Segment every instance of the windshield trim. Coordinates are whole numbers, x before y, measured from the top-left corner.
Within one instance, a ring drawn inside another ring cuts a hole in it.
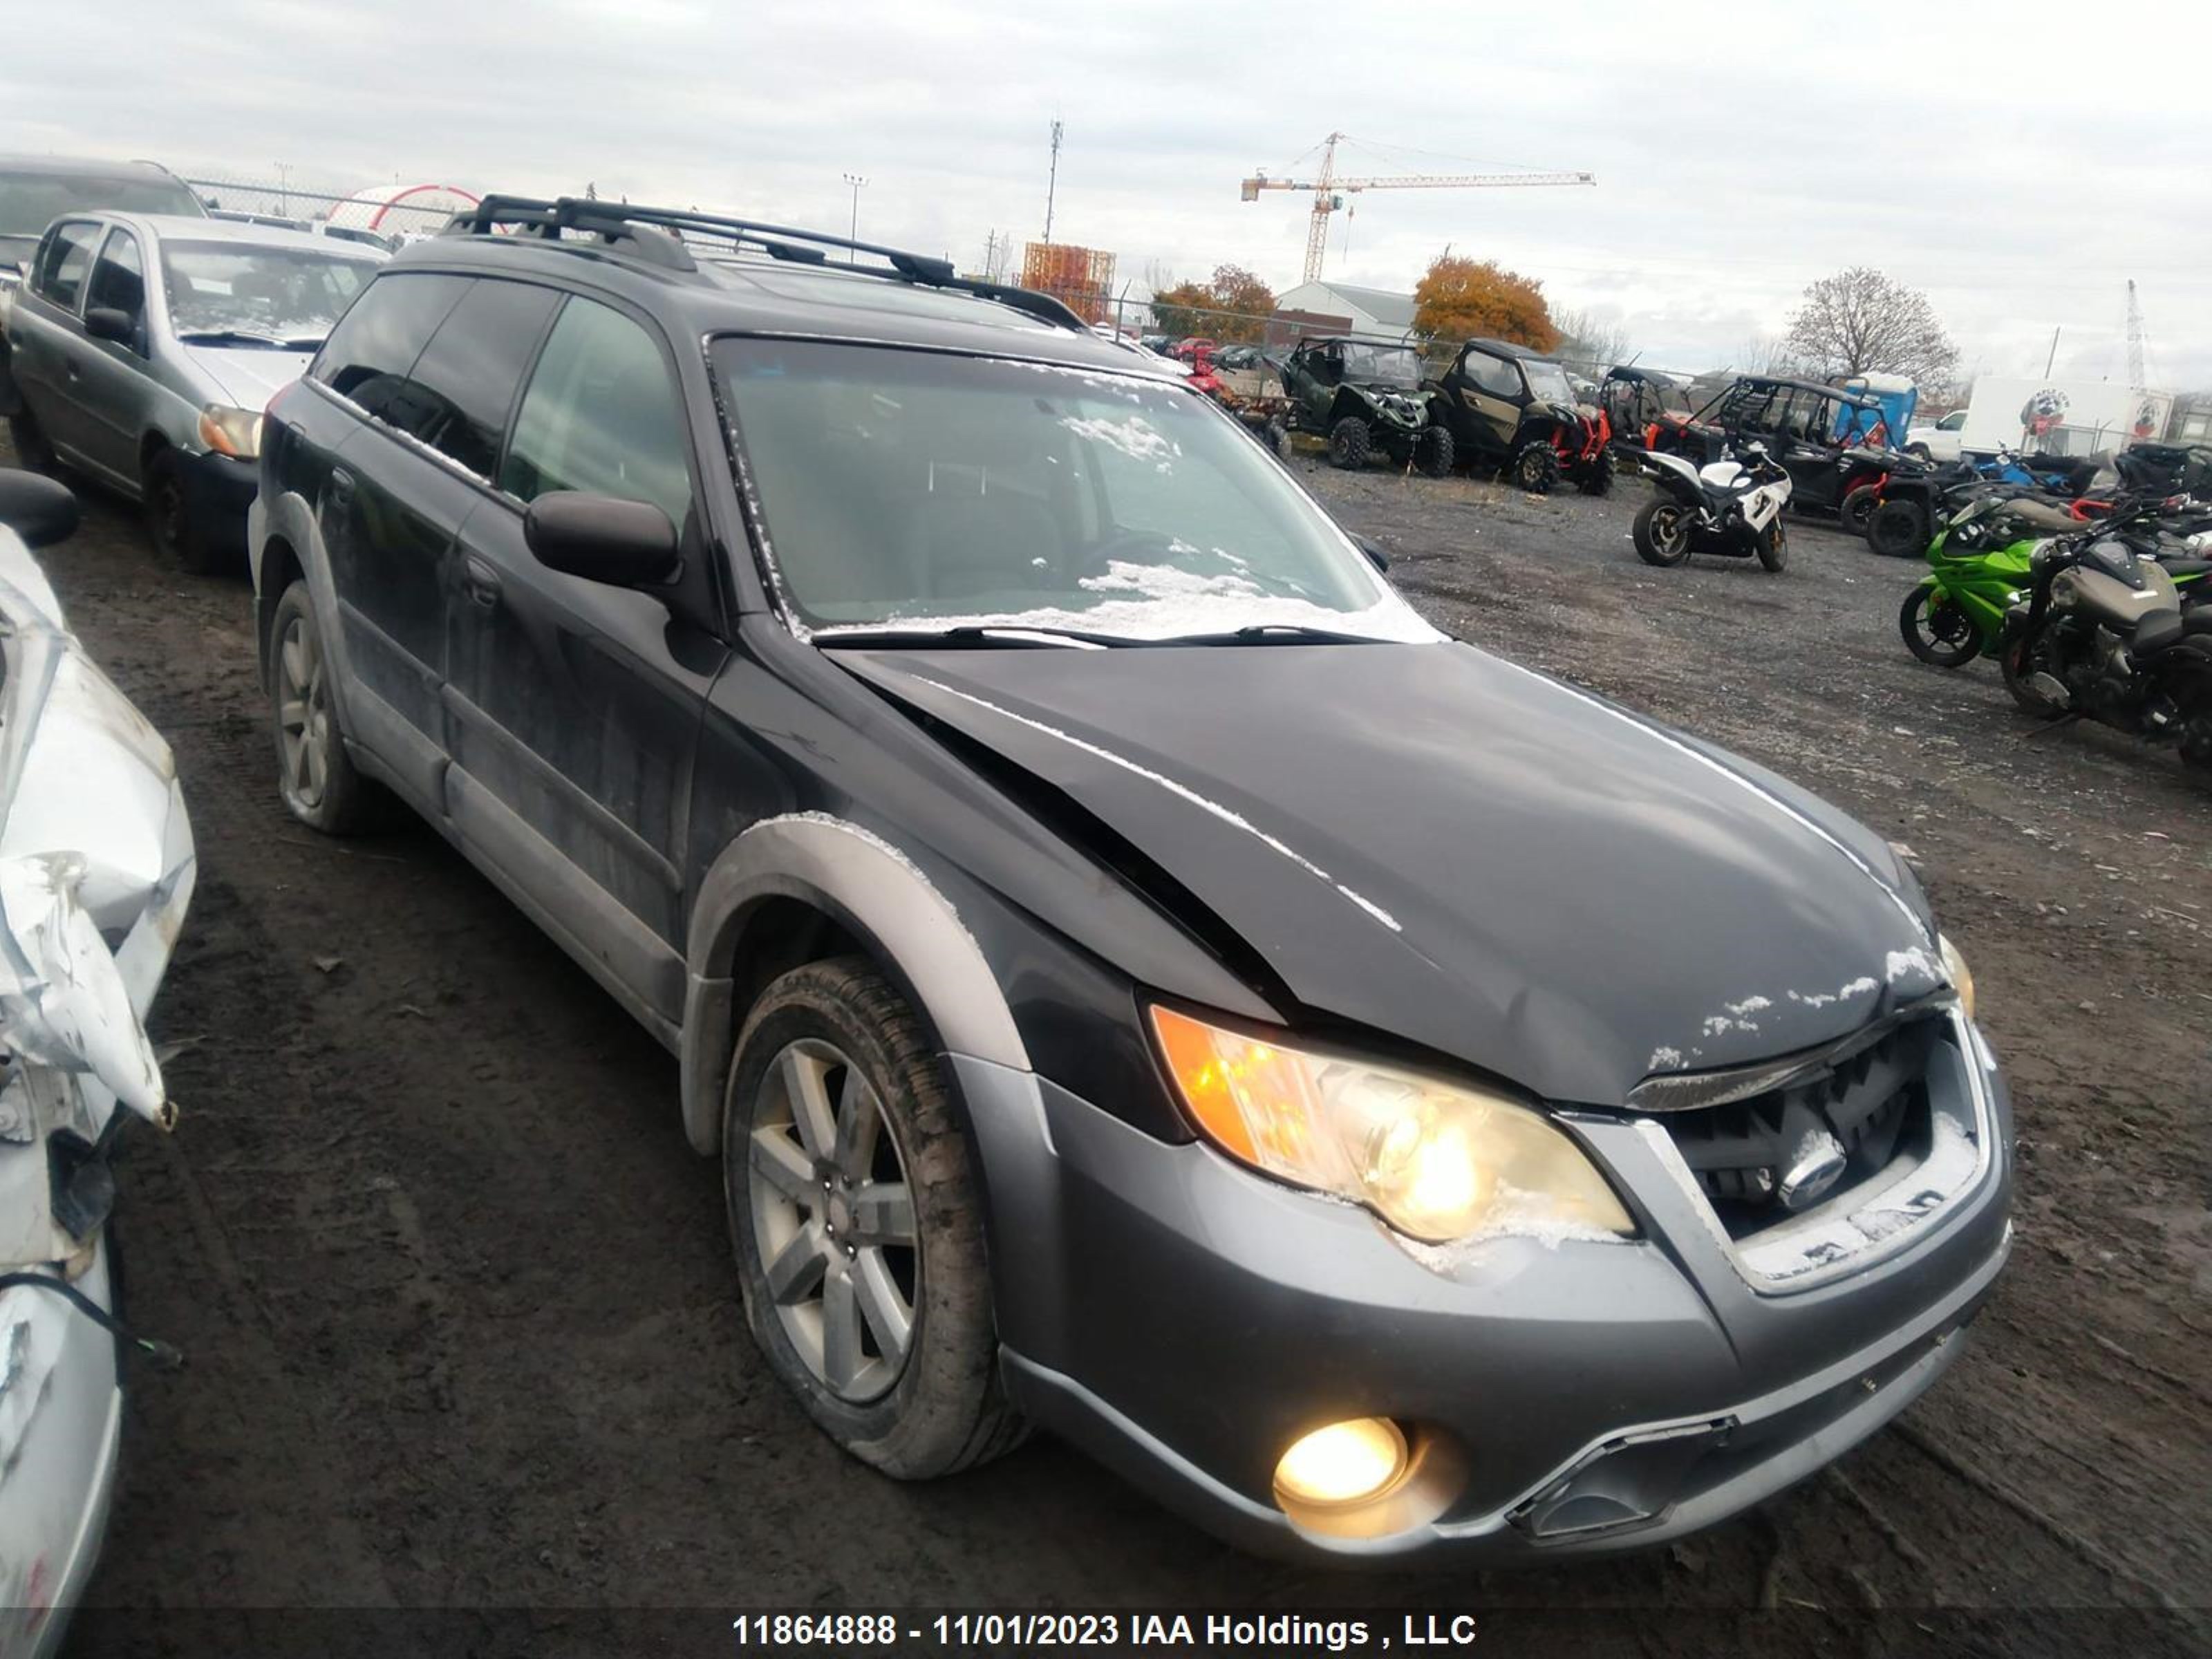
[[[734,400],[718,360],[715,347],[723,341],[759,340],[891,350],[1120,379],[1196,398],[1220,420],[1234,420],[1210,398],[1189,385],[1188,377],[1153,368],[1141,362],[1098,363],[1040,356],[1032,351],[998,350],[882,337],[757,326],[708,328],[698,338],[756,576],[763,604],[754,605],[750,595],[739,597],[739,615],[766,611],[798,641],[811,644],[819,635],[849,624],[813,624],[806,619],[784,580],[765,516]],[[1396,605],[1413,626],[1404,635],[1376,635],[1413,642],[1443,641],[1450,637],[1427,623],[1372,564],[1352,535],[1270,448],[1255,443],[1255,448],[1342,544],[1343,550],[1359,569],[1369,573],[1382,606]],[[985,626],[1020,629],[1020,622],[986,620]],[[945,626],[973,618],[932,618]],[[1152,643],[1133,635],[1131,643]],[[1101,350],[1116,350],[1099,341]]]

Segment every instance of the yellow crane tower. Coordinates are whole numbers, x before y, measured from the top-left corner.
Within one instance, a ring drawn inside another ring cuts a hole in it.
[[[1318,281],[1322,270],[1330,215],[1344,206],[1343,195],[1371,190],[1411,188],[1513,187],[1560,185],[1595,185],[1595,175],[1588,172],[1567,171],[1346,178],[1335,176],[1335,146],[1348,136],[1334,131],[1325,139],[1318,173],[1311,179],[1277,179],[1261,172],[1241,180],[1242,200],[1253,202],[1267,191],[1309,191],[1315,193],[1303,276],[1305,282]]]

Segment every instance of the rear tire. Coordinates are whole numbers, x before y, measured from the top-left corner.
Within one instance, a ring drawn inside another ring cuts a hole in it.
[[[1371,434],[1367,422],[1357,416],[1346,416],[1331,427],[1328,441],[1328,454],[1331,464],[1346,470],[1357,470],[1365,465],[1372,449]]]
[[[977,1176],[942,1063],[914,1012],[867,958],[851,956],[804,965],[774,981],[749,1012],[732,1057],[723,1114],[723,1164],[727,1210],[748,1323],[764,1358],[823,1432],[852,1455],[899,1480],[925,1480],[955,1473],[1012,1449],[1026,1429],[1000,1387],[994,1316]]]
[[[1754,544],[1756,555],[1760,564],[1769,574],[1779,574],[1785,569],[1788,561],[1788,543],[1783,519],[1778,515],[1757,534]]]
[[[1294,450],[1290,429],[1279,422],[1271,422],[1266,428],[1265,440],[1267,447],[1279,459],[1287,462],[1293,457]]]
[[[1618,462],[1613,452],[1607,448],[1593,465],[1585,469],[1577,481],[1577,488],[1585,495],[1601,497],[1609,494],[1618,471]]]
[[[1510,476],[1514,483],[1527,493],[1540,495],[1547,494],[1558,483],[1561,475],[1560,464],[1556,452],[1548,440],[1536,440],[1524,445],[1513,459]]]
[[[165,448],[156,453],[146,464],[142,483],[142,505],[149,540],[162,563],[196,575],[212,574],[222,562],[219,552],[213,549],[191,516],[182,468],[174,452]]]
[[[271,623],[268,676],[272,731],[279,768],[280,796],[294,817],[320,833],[339,837],[374,828],[382,808],[374,783],[358,774],[345,748],[331,689],[335,671],[320,637],[306,582],[295,580],[279,599]]]
[[[1670,499],[1660,496],[1647,503],[1637,514],[1632,527],[1632,540],[1638,555],[1646,563],[1661,568],[1673,568],[1686,562],[1692,550],[1689,509]]]
[[[1842,527],[1851,534],[1863,538],[1867,532],[1868,523],[1881,502],[1878,484],[1865,483],[1855,487],[1846,492],[1838,506],[1838,521]]]
[[[1930,539],[1927,513],[1917,501],[1898,500],[1881,502],[1868,517],[1863,533],[1870,550],[1884,556],[1916,557],[1924,553]]]
[[[1431,425],[1424,428],[1415,443],[1414,464],[1424,475],[1432,478],[1446,477],[1452,471],[1455,460],[1452,434],[1442,425]]]
[[[10,439],[18,464],[27,471],[52,477],[58,469],[58,460],[37,418],[27,407],[7,417]]]
[[[1899,613],[1900,633],[1910,651],[1921,661],[1945,669],[1960,668],[1980,653],[1981,645],[1970,617],[1954,599],[1923,583],[1907,592]]]

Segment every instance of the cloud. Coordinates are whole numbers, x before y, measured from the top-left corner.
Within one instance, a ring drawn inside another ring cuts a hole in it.
[[[112,0],[13,31],[0,72],[0,148],[161,157],[191,171],[353,186],[403,177],[537,192],[581,188],[840,228],[851,209],[842,173],[863,173],[862,234],[978,263],[987,232],[1034,238],[1043,226],[1048,122],[1065,121],[1055,233],[1117,252],[1124,280],[1155,264],[1187,276],[1234,260],[1286,287],[1299,277],[1308,198],[1281,193],[1241,204],[1237,182],[1257,165],[1283,175],[1334,126],[1355,135],[1340,164],[1381,174],[1506,165],[1593,170],[1596,190],[1375,190],[1334,222],[1329,274],[1402,290],[1446,243],[1538,276],[1561,303],[1621,315],[1650,362],[1723,362],[1753,334],[1779,332],[1805,283],[1851,263],[1873,264],[1929,292],[1971,364],[1994,373],[2038,373],[2058,327],[2063,362],[2118,377],[2126,277],[2141,283],[2155,370],[2167,383],[2212,385],[2212,190],[2202,162],[2191,53],[2149,50],[2141,28],[2084,27],[2078,9],[2016,6],[2002,28],[1931,10],[1875,54],[1833,9],[1589,4],[1567,27],[1504,27],[1482,6],[1373,0],[1365,7],[1122,0],[1110,9],[849,0],[831,8],[641,0],[450,5],[257,0],[189,15],[142,0]]]

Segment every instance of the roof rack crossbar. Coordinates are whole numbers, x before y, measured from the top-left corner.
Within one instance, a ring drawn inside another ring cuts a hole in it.
[[[1008,285],[961,277],[950,260],[836,235],[690,210],[666,209],[568,197],[550,200],[493,194],[450,219],[445,234],[486,234],[502,227],[556,240],[566,229],[629,241],[641,256],[672,269],[696,269],[680,239],[687,234],[757,249],[775,259],[812,264],[826,264],[828,249],[840,249],[882,259],[890,269],[854,266],[858,273],[964,292],[1009,307],[1054,326],[1086,332],[1088,324],[1069,307],[1052,295]]]

